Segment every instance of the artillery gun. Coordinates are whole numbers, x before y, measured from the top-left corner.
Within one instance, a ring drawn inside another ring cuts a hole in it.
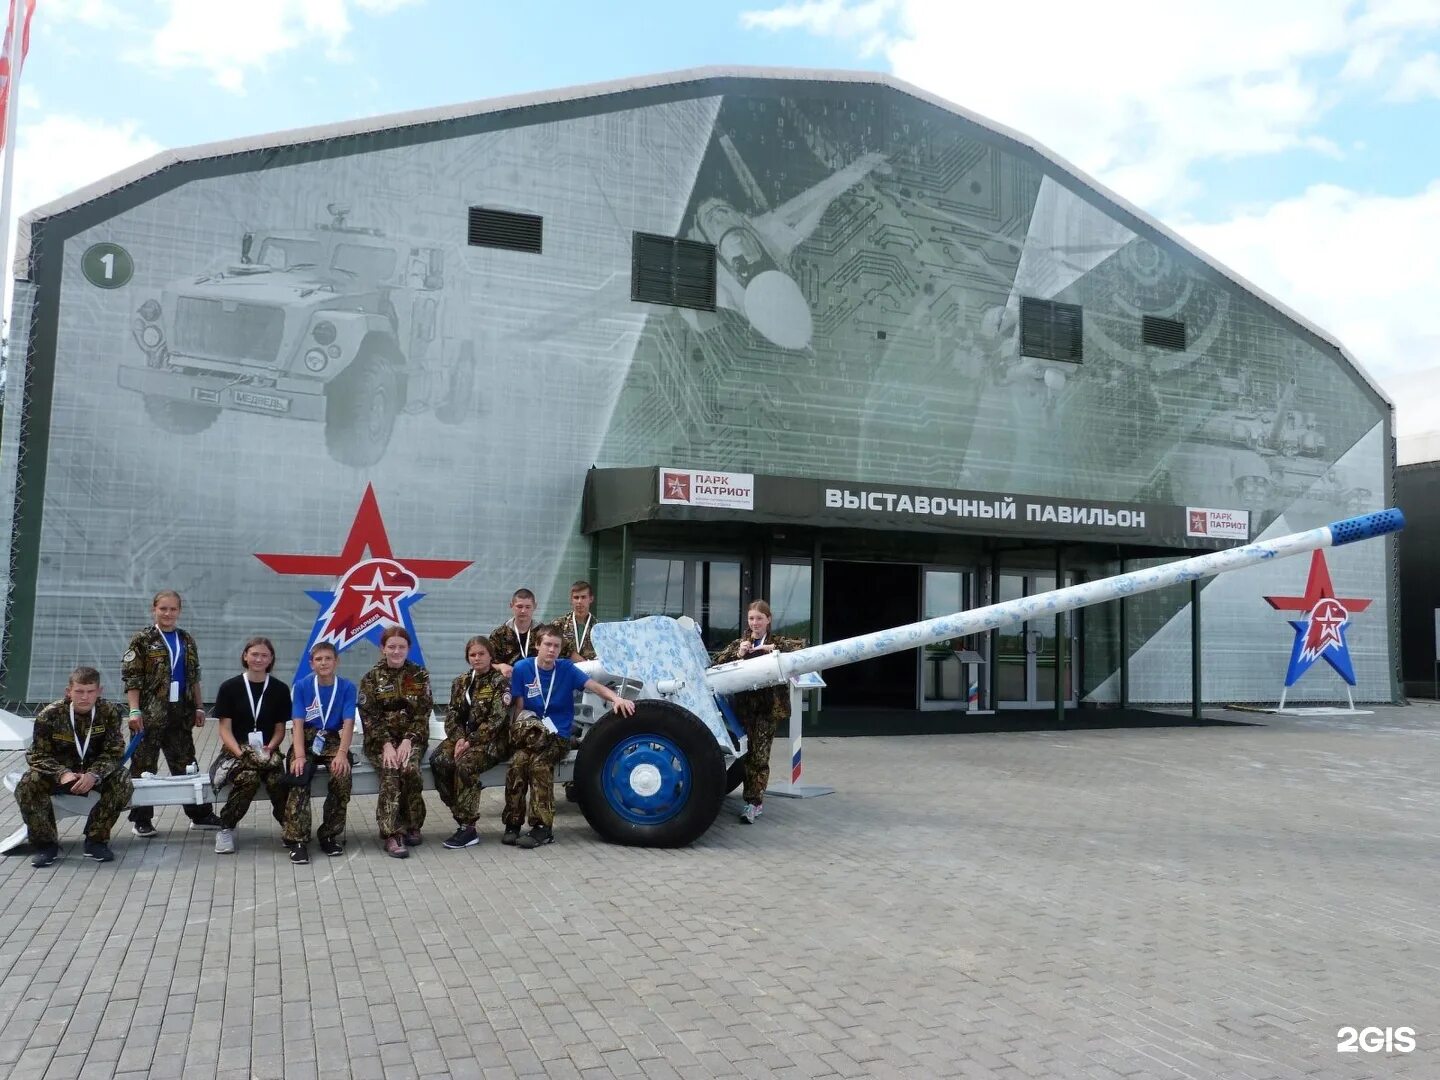
[[[694,622],[661,616],[595,626],[592,637],[599,659],[580,665],[592,678],[614,686],[637,702],[633,716],[606,713],[598,698],[587,698],[578,714],[583,737],[571,772],[586,820],[604,839],[637,846],[686,846],[708,830],[732,784],[730,770],[747,752],[746,738],[726,699],[727,695],[786,682],[793,677],[980,632],[1038,616],[1051,615],[1233,571],[1258,563],[1384,535],[1404,527],[1403,513],[1392,508],[1326,526],[1014,600],[784,653],[772,653],[713,667]]]
[[[635,846],[674,847],[692,843],[712,825],[725,795],[736,786],[734,769],[748,751],[746,737],[727,701],[727,695],[772,685],[806,674],[976,633],[1044,615],[1051,615],[1241,569],[1256,563],[1381,536],[1404,527],[1403,513],[1393,508],[1306,531],[1010,601],[785,653],[773,653],[714,667],[693,621],[660,616],[594,626],[592,639],[600,659],[577,665],[592,678],[614,687],[637,704],[631,717],[607,711],[599,698],[587,694],[576,714],[581,740],[578,752],[556,769],[556,780],[573,781],[582,810],[591,827],[606,840]],[[207,774],[199,773],[137,779],[131,806],[198,805],[215,800]],[[56,818],[87,813],[96,795],[56,795]],[[373,794],[377,789],[375,771],[361,761],[353,768],[353,794]],[[24,826],[0,841],[0,854],[12,853],[27,839]],[[504,782],[503,765],[481,778],[487,788]],[[432,746],[444,737],[443,726],[432,718]],[[3,781],[12,792],[21,774],[12,771]]]

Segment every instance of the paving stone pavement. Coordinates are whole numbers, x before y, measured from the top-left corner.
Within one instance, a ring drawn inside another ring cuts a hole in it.
[[[807,740],[808,782],[834,784],[837,794],[807,801],[771,799],[756,826],[739,824],[734,797],[703,840],[687,850],[649,851],[607,846],[562,802],[554,846],[527,853],[498,845],[499,792],[484,795],[483,845],[452,853],[438,843],[453,827],[432,792],[426,845],[405,862],[385,858],[373,841],[374,797],[352,803],[345,855],[292,867],[263,807],[245,819],[236,856],[215,856],[212,833],[190,832],[178,809],[158,811],[159,838],[146,843],[121,824],[110,865],[82,861],[78,819],[62,826],[63,861],[38,872],[23,857],[0,860],[0,1077],[306,1078],[451,1076],[654,1077],[1284,1078],[1440,1077],[1440,859],[1440,709],[1414,705],[1355,719],[1248,717],[1259,725]],[[1415,1051],[1336,1053],[1338,1029],[1411,1026]],[[12,800],[2,799],[0,831],[20,824]]]

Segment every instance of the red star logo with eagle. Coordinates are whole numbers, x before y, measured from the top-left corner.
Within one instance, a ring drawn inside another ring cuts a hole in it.
[[[1351,686],[1356,683],[1345,634],[1351,616],[1364,611],[1372,603],[1372,599],[1336,596],[1323,550],[1313,551],[1305,592],[1303,596],[1264,596],[1265,601],[1276,610],[1301,612],[1305,618],[1290,623],[1296,634],[1285,684],[1289,688],[1317,659],[1324,658]]]
[[[373,488],[368,484],[339,555],[256,554],[256,558],[280,575],[330,577],[338,582],[332,591],[306,591],[322,608],[301,658],[297,675],[309,670],[309,649],[319,641],[328,641],[340,652],[364,638],[377,642],[384,628],[403,625],[412,638],[412,659],[423,665],[423,656],[409,609],[425,595],[418,591],[421,579],[449,580],[473,564],[471,560],[397,558],[393,552]]]

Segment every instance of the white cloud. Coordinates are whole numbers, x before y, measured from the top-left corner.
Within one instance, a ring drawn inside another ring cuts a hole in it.
[[[1432,51],[1405,63],[1398,72],[1394,83],[1387,92],[1386,99],[1391,101],[1406,102],[1435,97],[1440,99],[1440,57]]]
[[[159,152],[161,145],[143,133],[135,120],[117,122],[56,113],[22,118],[16,150],[14,206],[15,217]]]
[[[1085,4],[1041,0],[1025,8],[1022,33],[1012,8],[938,0],[898,0],[847,4],[836,0],[811,0],[743,14],[742,26],[772,31],[795,29],[845,39],[880,40],[894,74],[1036,139],[1137,203],[1164,214],[1176,212],[1195,191],[1190,170],[1199,161],[1230,160],[1302,148],[1333,155],[1340,151],[1315,130],[1338,97],[1334,84],[1323,81],[1328,71],[1344,71],[1340,84],[1353,84],[1384,75],[1416,32],[1440,25],[1440,4],[1432,0],[1310,0],[1214,0],[1205,4],[1157,4],[1144,0],[1098,0]]]
[[[847,39],[861,38],[861,54],[867,54],[885,46],[889,39],[883,28],[900,0],[868,0],[854,5],[843,0],[805,0],[799,3],[787,3],[777,8],[742,12],[740,17],[742,28],[774,31],[801,29],[820,36],[833,36]]]
[[[22,214],[159,152],[162,146],[142,132],[137,121],[105,121],[63,114],[22,117],[16,151],[11,231],[7,253],[7,264],[15,257],[15,224]],[[8,310],[11,276],[7,271],[2,284]]]
[[[1222,223],[1178,225],[1186,238],[1336,336],[1391,395],[1397,406],[1397,434],[1440,428],[1433,411],[1439,393],[1440,339],[1433,316],[1436,285],[1440,280],[1440,179],[1420,192],[1404,198],[1367,195],[1331,185],[1314,185],[1301,195]],[[1428,397],[1417,398],[1413,392],[1417,378],[1435,388]]]
[[[46,0],[37,6],[37,21],[74,21],[99,29],[113,29],[133,25],[132,14],[122,10],[120,5],[111,0]]]
[[[265,69],[270,57],[304,47],[318,48],[328,60],[344,59],[343,44],[352,29],[351,7],[368,15],[388,14],[416,0],[207,0],[203,4],[190,0],[162,0],[167,10],[166,20],[154,34],[146,48],[131,59],[160,68],[173,70],[197,68],[208,72],[216,84],[235,93],[243,92],[247,76]]]

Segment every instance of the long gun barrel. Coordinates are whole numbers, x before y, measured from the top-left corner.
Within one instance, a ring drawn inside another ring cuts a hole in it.
[[[787,653],[772,653],[707,669],[705,679],[712,693],[729,694],[783,683],[793,676],[831,668],[988,630],[1043,615],[1051,615],[1241,569],[1253,564],[1324,548],[1343,545],[1395,532],[1404,527],[1404,514],[1396,507],[1317,528],[1103,579],[903,626],[851,637]]]

